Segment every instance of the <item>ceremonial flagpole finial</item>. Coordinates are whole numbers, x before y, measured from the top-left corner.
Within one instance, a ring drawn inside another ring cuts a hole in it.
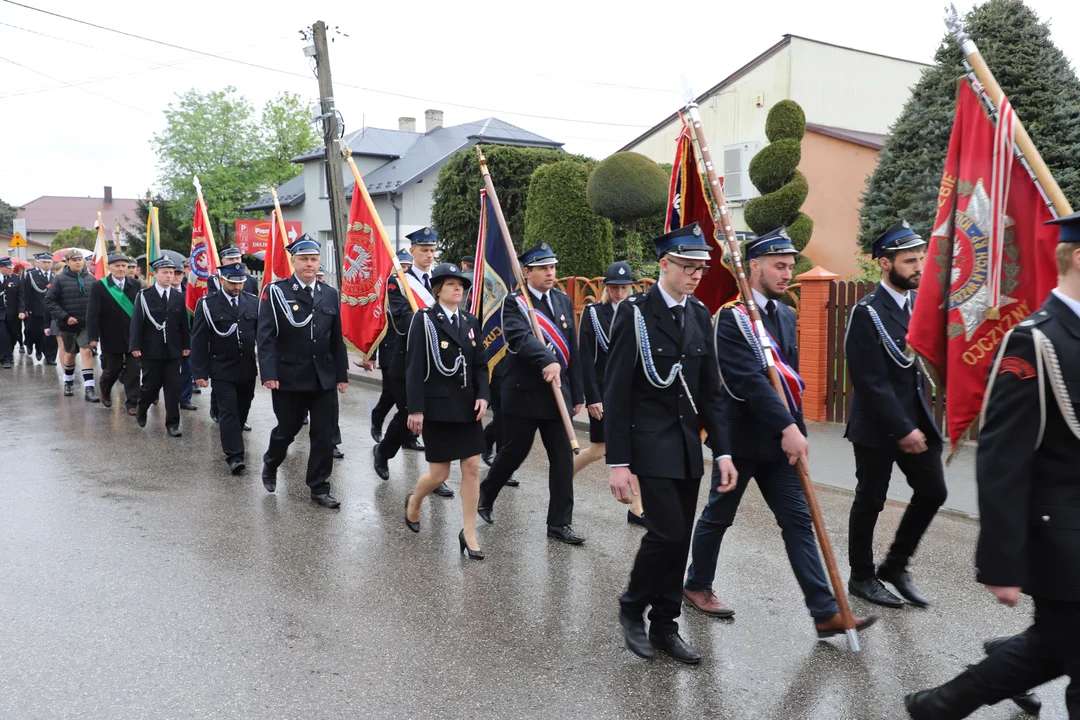
[[[950,3],[945,15],[945,24],[954,37],[967,57],[977,50],[966,30],[963,20],[960,16],[955,4]]]
[[[680,79],[684,102],[687,106],[694,101],[694,95],[688,77],[685,73],[680,73]]]
[[[193,183],[197,191],[201,195],[202,193],[202,188],[201,184],[197,175],[193,176]]]

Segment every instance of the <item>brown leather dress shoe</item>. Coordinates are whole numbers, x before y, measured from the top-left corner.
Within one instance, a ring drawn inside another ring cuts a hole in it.
[[[845,630],[841,615],[838,613],[825,621],[814,624],[819,638],[826,638],[844,634]],[[854,616],[856,628],[855,629],[860,632],[870,627],[878,620],[878,616],[874,615],[869,615],[865,617]]]
[[[700,591],[692,591],[684,588],[683,593],[684,599],[699,611],[708,615],[721,618],[729,618],[733,617],[735,613],[733,609],[723,604],[715,595],[712,590],[707,588]]]

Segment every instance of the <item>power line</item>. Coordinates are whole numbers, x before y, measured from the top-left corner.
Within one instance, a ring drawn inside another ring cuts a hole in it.
[[[149,111],[145,110],[87,89],[55,77],[5,57],[0,57],[0,61],[4,61],[26,70],[43,76],[55,82],[80,90],[89,94],[148,115],[154,115]]]
[[[215,54],[147,37],[83,20],[11,0],[1,0],[5,3],[50,16],[139,40],[245,66],[308,80],[310,79],[307,75]],[[646,128],[651,126],[644,125],[586,120],[526,113],[502,109],[489,108],[420,97],[341,82],[336,82],[337,85],[357,90],[433,104],[487,112],[563,122],[614,127]]]

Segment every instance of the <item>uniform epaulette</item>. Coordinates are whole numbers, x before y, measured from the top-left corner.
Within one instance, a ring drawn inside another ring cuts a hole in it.
[[[1019,327],[1030,328],[1038,325],[1050,319],[1049,313],[1045,310],[1040,310],[1019,323]]]
[[[693,296],[690,296],[690,301],[701,307],[707,307],[701,300]]]
[[[632,295],[627,299],[629,302],[634,303],[647,297],[647,292],[641,292]]]
[[[866,295],[858,301],[857,305],[864,305],[862,306],[869,305],[873,301],[875,297],[875,293],[871,292]]]
[[[556,292],[563,295],[568,297],[566,293],[558,288],[557,287],[553,287],[552,286],[551,291]]]
[[[733,308],[738,307],[743,305],[742,299],[737,298],[724,304],[721,309]]]

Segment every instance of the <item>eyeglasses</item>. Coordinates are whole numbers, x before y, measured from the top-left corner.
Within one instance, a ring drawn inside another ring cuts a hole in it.
[[[678,267],[681,268],[684,274],[692,277],[700,271],[703,278],[708,272],[711,266],[707,265],[703,265],[699,266],[683,264],[672,259],[668,258],[669,263]]]

